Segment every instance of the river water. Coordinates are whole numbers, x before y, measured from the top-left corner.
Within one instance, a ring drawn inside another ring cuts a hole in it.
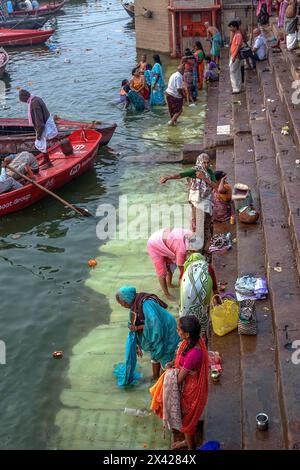
[[[145,252],[145,242],[103,242],[96,237],[96,225],[99,219],[78,217],[55,201],[48,198],[22,212],[3,218],[0,222],[1,297],[0,338],[6,345],[6,364],[0,364],[0,449],[88,448],[81,431],[73,441],[68,434],[73,418],[66,424],[66,415],[62,415],[62,405],[66,410],[79,409],[82,404],[66,397],[77,377],[77,392],[87,378],[84,374],[84,360],[79,373],[71,359],[89,351],[90,343],[85,343],[86,337],[100,339],[92,335],[98,331],[103,341],[111,331],[100,328],[112,324],[112,314],[122,326],[120,354],[115,360],[122,360],[126,330],[125,312],[119,312],[114,306],[113,295],[119,284],[131,283],[142,289],[156,286],[154,274]],[[85,2],[73,0],[66,4],[63,15],[56,17],[56,32],[49,46],[12,49],[5,83],[5,103],[2,102],[1,117],[26,116],[26,109],[18,100],[18,88],[23,87],[44,98],[52,113],[66,118],[110,121],[119,124],[109,148],[101,148],[94,169],[59,191],[62,197],[95,213],[99,204],[113,204],[117,209],[120,195],[126,194],[131,203],[143,201],[148,207],[153,201],[166,202],[185,202],[184,191],[174,194],[185,187],[183,182],[161,187],[158,183],[160,174],[179,171],[181,165],[135,164],[126,162],[127,157],[154,156],[167,152],[180,151],[183,143],[197,141],[201,135],[205,103],[202,96],[196,109],[186,108],[178,128],[167,127],[168,116],[166,108],[159,108],[140,114],[126,113],[115,104],[122,79],[130,77],[130,71],[137,61],[133,23],[123,10],[118,0]],[[89,375],[89,392],[102,381],[101,368],[97,371],[97,355],[89,362],[94,368]],[[167,77],[177,66],[166,57],[162,56]],[[95,448],[112,448],[112,442],[105,443],[102,435],[98,436]],[[92,273],[87,264],[87,259],[96,257],[100,265]],[[64,350],[63,360],[54,360],[51,353],[56,350]],[[98,397],[91,394],[89,410],[93,409]],[[143,268],[138,268],[137,253],[141,253]],[[121,20],[108,24],[94,24],[115,19]],[[81,389],[81,400],[86,400],[86,390]],[[111,365],[108,371],[103,371],[103,381],[106,373],[111,377]],[[54,429],[59,435],[59,442],[53,438]],[[143,286],[146,273],[150,276]]]

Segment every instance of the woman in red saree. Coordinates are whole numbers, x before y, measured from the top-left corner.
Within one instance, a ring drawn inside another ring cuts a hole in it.
[[[202,414],[208,399],[208,353],[204,342],[200,337],[200,325],[198,319],[193,315],[179,318],[177,330],[179,335],[183,341],[179,347],[174,364],[170,363],[165,366],[168,368],[174,367],[178,370],[177,381],[180,392],[180,405],[182,425],[180,431],[185,435],[185,441],[175,442],[171,448],[176,449],[186,447],[190,450],[196,449],[196,441],[195,439],[198,422]],[[163,383],[164,379],[162,375],[157,383],[149,390],[153,398],[151,407],[159,417],[163,417]],[[163,374],[168,374],[168,370]],[[170,396],[170,401],[174,398]]]

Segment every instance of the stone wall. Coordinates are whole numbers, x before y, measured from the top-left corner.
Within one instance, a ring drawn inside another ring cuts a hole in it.
[[[226,42],[229,40],[229,32],[228,23],[236,18],[240,18],[243,26],[248,28],[250,31],[252,20],[252,0],[222,0],[222,10],[221,14],[222,18],[222,33],[223,37]],[[256,16],[254,11],[253,18],[254,26],[256,23]]]
[[[168,0],[135,0],[135,13],[136,17],[135,21],[136,37],[136,42],[137,48],[156,51],[159,52],[170,52],[170,41],[169,36],[170,28],[169,21]],[[149,19],[138,15],[142,15],[144,11],[143,7],[153,12],[153,17]]]

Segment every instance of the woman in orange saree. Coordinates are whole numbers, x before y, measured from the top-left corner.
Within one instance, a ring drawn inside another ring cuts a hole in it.
[[[194,50],[195,48],[194,56],[197,60],[198,66],[197,65],[198,79],[198,88],[200,91],[203,87],[203,84],[205,68],[205,54],[203,48],[203,47],[200,41],[196,41]]]
[[[177,449],[187,446],[190,451],[196,448],[195,436],[198,422],[202,414],[208,399],[208,353],[204,342],[200,337],[200,325],[198,319],[193,315],[179,318],[177,330],[179,335],[183,341],[179,347],[174,364],[175,368],[178,369],[177,381],[180,391],[180,403],[182,426],[180,430],[185,435],[185,440],[173,444],[172,448]],[[163,383],[164,379],[162,375],[158,381],[149,391],[153,397],[151,408],[161,419],[163,416]],[[166,367],[173,367],[173,363],[169,363]],[[168,374],[168,369],[164,374]]]

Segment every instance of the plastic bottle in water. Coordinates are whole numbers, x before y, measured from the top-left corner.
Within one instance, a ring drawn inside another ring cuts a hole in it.
[[[145,417],[149,415],[148,411],[146,410],[135,409],[129,408],[125,408],[124,410],[124,414],[134,416],[141,417]]]

